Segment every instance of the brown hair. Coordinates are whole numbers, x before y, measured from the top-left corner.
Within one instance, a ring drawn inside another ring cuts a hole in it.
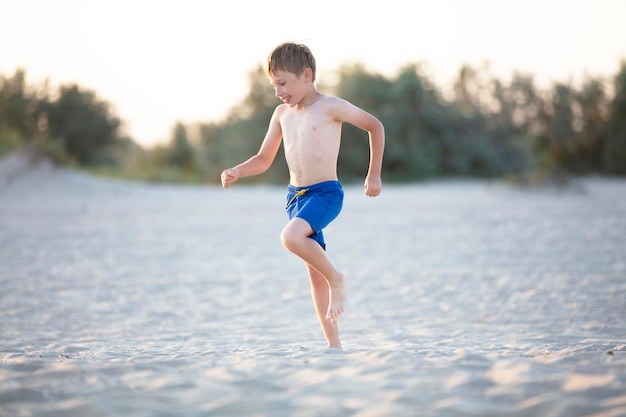
[[[306,68],[311,68],[312,72],[312,80],[315,81],[316,69],[315,59],[309,48],[305,45],[292,42],[286,42],[276,47],[270,54],[267,59],[265,70],[266,75],[270,76],[278,71],[286,71],[300,76]]]

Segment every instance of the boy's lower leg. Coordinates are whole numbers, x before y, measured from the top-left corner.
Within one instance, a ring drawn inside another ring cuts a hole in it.
[[[330,300],[327,312],[325,317],[333,320],[338,318],[345,310],[347,295],[347,278],[337,270],[335,268],[328,258],[325,251],[319,244],[309,237],[313,232],[309,224],[304,220],[300,218],[293,218],[282,231],[281,238],[282,242],[285,248],[298,256],[324,276],[328,284],[330,291]]]
[[[330,289],[328,283],[323,275],[310,265],[306,263],[306,266],[309,276],[311,288],[311,292],[316,312],[325,337],[327,340],[329,348],[341,349],[342,347],[339,335],[338,323],[337,320],[333,320],[326,318],[330,299]]]

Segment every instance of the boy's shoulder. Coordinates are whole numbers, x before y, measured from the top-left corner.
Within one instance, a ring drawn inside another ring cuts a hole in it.
[[[324,94],[320,94],[320,96],[316,104],[322,104],[325,106],[331,106],[342,105],[348,103],[347,101],[339,97],[331,95]],[[281,103],[276,106],[275,111],[277,113],[282,113],[288,111],[292,109],[287,103]]]
[[[339,97],[332,95],[322,94],[320,99],[329,104],[340,104],[345,102],[347,101]]]
[[[315,105],[311,107],[310,111],[314,113],[324,113],[330,116],[334,117],[334,114],[341,113],[347,109],[353,107],[351,103],[344,99],[336,96],[331,95],[321,94]],[[274,111],[274,116],[280,119],[288,114],[292,113],[294,109],[286,103],[282,103],[277,105]]]

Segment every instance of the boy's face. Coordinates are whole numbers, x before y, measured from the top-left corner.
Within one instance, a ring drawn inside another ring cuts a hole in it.
[[[290,72],[284,71],[277,71],[274,73],[270,74],[270,82],[275,90],[275,96],[280,99],[285,103],[292,107],[301,102],[308,90],[307,89],[311,79],[311,70],[307,68],[300,76]]]

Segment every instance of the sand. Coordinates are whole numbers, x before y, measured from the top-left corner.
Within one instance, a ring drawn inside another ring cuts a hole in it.
[[[214,186],[149,185],[99,178],[14,154],[0,159],[0,416],[356,416],[450,416],[609,417],[626,416],[626,180],[602,178],[575,179],[567,188],[519,189],[498,181],[438,181],[386,187],[379,199],[366,198],[359,186],[346,186],[345,210],[326,232],[330,257],[351,279],[348,312],[340,320],[344,351],[327,349],[314,314],[303,264],[282,248],[278,237],[286,218],[283,211],[286,187],[237,185],[227,191]]]

